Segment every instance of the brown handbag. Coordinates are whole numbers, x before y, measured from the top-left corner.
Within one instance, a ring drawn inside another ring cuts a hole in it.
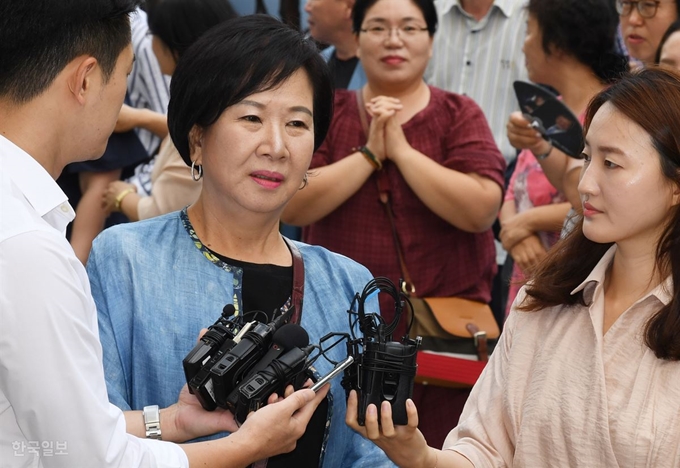
[[[500,334],[498,325],[488,304],[459,297],[433,297],[421,298],[416,296],[416,290],[408,272],[402,252],[390,202],[390,185],[386,171],[382,170],[377,173],[377,181],[380,201],[383,205],[389,220],[400,267],[403,276],[402,289],[408,296],[411,305],[412,325],[409,335],[423,337],[422,349],[432,351],[476,355],[480,361],[486,361]],[[361,90],[356,90],[356,97],[360,118],[366,138],[368,138],[369,129]]]

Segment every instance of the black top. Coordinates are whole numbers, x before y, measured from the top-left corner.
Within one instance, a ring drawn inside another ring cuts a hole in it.
[[[333,77],[334,83],[336,89],[347,89],[354,71],[358,62],[358,58],[354,57],[348,60],[339,60],[334,50],[328,63]]]
[[[280,308],[287,302],[291,295],[293,284],[293,266],[286,267],[270,264],[257,264],[231,259],[211,250],[214,255],[227,264],[243,269],[242,290],[243,310],[246,314],[251,311],[259,310],[267,313],[267,321],[271,321],[275,310],[277,315]],[[328,411],[328,400],[324,399],[313,415],[303,436],[298,440],[295,450],[289,453],[270,458],[267,464],[267,468],[286,468],[290,467],[311,468],[318,468]],[[261,314],[251,318],[261,321],[265,321]]]

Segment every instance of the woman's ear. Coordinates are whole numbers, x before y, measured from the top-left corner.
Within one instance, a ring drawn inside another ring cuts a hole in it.
[[[200,165],[202,164],[202,154],[203,132],[204,134],[203,128],[195,124],[190,131],[188,138],[190,155],[190,159],[197,164]]]
[[[680,183],[675,183],[673,192],[672,205],[675,206],[680,205]],[[680,180],[680,170],[678,170],[676,180]]]

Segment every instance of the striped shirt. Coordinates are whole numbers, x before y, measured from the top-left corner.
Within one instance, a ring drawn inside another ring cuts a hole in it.
[[[131,15],[132,43],[136,59],[131,73],[128,78],[128,95],[132,107],[149,109],[159,113],[166,114],[169,100],[169,91],[170,77],[162,74],[158,61],[152,49],[152,41],[147,22],[147,14],[142,10],[138,8],[136,14]],[[159,147],[161,139],[146,129],[136,128],[137,134],[148,154],[153,155]]]
[[[522,49],[526,28],[527,11],[524,5],[526,0],[496,0],[485,17],[479,21],[463,10],[459,0],[436,0],[439,17],[439,29],[434,38],[433,53],[425,78],[428,83],[446,90],[471,97],[482,109],[492,131],[497,145],[508,163],[516,157],[517,152],[509,143],[506,132],[506,124],[510,113],[519,109],[513,86],[515,80],[528,81]]]

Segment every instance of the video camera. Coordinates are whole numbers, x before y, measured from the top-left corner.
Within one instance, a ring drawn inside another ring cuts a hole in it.
[[[306,331],[299,325],[287,322],[292,314],[292,308],[267,324],[254,321],[246,322],[242,315],[235,316],[235,307],[228,303],[220,316],[183,360],[185,376],[190,392],[195,395],[205,410],[212,411],[218,406],[230,410],[239,424],[243,423],[248,413],[266,405],[267,399],[274,393],[282,394],[286,386],[292,384],[297,391],[311,375],[309,369],[313,361],[308,358],[315,346],[308,346],[309,338]]]
[[[418,349],[421,343],[421,336],[410,340],[407,333],[400,342],[393,341],[392,335],[400,319],[403,308],[408,299],[388,278],[378,277],[368,282],[361,294],[356,295],[348,311],[350,316],[356,315],[359,328],[363,335],[359,338],[354,337],[352,325],[352,339],[347,341],[348,356],[353,358],[354,363],[345,370],[342,384],[347,393],[353,389],[357,391],[358,399],[358,423],[364,426],[367,406],[372,403],[376,405],[379,419],[382,400],[391,403],[393,423],[397,425],[407,425],[406,400],[412,396],[414,379],[417,367],[416,361]],[[379,313],[366,313],[364,309],[365,300],[373,294],[381,292],[390,294],[395,302],[395,315],[391,324],[386,324]]]

